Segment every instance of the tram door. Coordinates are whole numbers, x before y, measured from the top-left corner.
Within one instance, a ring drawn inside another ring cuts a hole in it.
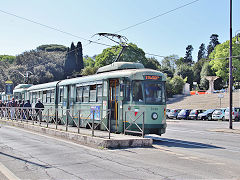
[[[65,115],[64,122],[65,124],[67,120],[68,122],[68,124],[72,124],[72,120],[71,116],[73,113],[73,108],[72,110],[73,106],[72,107],[73,103],[72,99],[73,95],[73,87],[69,85],[65,86],[64,85],[63,101],[63,114]]]
[[[114,132],[118,131],[119,122],[118,119],[118,110],[119,94],[119,79],[111,79],[109,82],[109,109],[111,109],[111,119],[110,117],[111,123],[111,128],[113,132],[116,131]]]

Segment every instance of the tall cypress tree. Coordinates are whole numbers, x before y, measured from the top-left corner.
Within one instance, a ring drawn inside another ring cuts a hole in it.
[[[184,59],[184,63],[189,64],[187,65],[191,65],[193,62],[192,56],[193,46],[192,45],[188,45],[186,48],[186,53]]]
[[[203,58],[206,58],[206,52],[205,45],[206,44],[202,43],[199,48],[198,55],[198,61]]]
[[[207,57],[209,57],[209,56],[214,49],[219,43],[220,45],[220,42],[218,40],[218,35],[216,34],[212,34],[210,38],[210,40],[209,44],[207,48]]]
[[[75,67],[76,72],[80,72],[84,67],[83,59],[82,46],[81,42],[79,42],[77,43],[76,52],[76,69]]]
[[[71,46],[70,50],[68,47],[68,49],[65,61],[64,68],[64,73],[65,79],[67,76],[71,76],[74,71],[75,71],[76,65],[75,50],[75,46],[73,42],[71,45]]]

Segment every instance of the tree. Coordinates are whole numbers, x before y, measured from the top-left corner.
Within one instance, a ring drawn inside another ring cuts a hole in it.
[[[228,81],[229,75],[229,40],[225,42],[216,46],[214,50],[210,55],[209,58],[213,60],[210,61],[210,65],[211,65],[217,76],[222,78],[224,82]],[[232,40],[232,57],[233,55],[232,61],[233,69],[232,73],[233,75],[234,81],[240,81],[240,70],[239,72],[240,66],[240,56],[239,58],[240,52],[240,48],[239,44],[236,43],[237,37],[234,37]]]
[[[45,51],[50,52],[57,51],[66,52],[67,51],[67,47],[62,45],[54,44],[45,44],[47,45],[42,45],[37,47],[37,49],[36,47],[37,51]]]
[[[82,50],[82,46],[81,42],[79,42],[77,43],[76,52],[76,69],[74,69],[78,72],[79,72],[84,68],[83,57]]]
[[[16,57],[15,56],[7,55],[0,55],[0,61],[2,61],[7,62],[11,64],[15,61]]]
[[[205,45],[206,44],[202,43],[199,48],[198,55],[198,61],[199,61],[204,58],[206,58],[206,52]]]
[[[173,54],[173,55],[168,56],[164,57],[161,63],[161,71],[167,74],[167,76],[172,78],[174,75],[176,66],[176,62],[178,62],[179,58],[178,56]]]
[[[84,66],[85,67],[94,67],[95,66],[95,62],[94,59],[88,56],[86,56],[83,58]]]
[[[172,86],[173,90],[173,94],[181,94],[183,89],[183,87],[185,83],[182,77],[178,76],[174,76],[170,81],[170,83]]]
[[[145,64],[145,68],[153,69],[157,70],[161,70],[161,66],[157,59],[153,57],[149,57],[151,58],[147,58],[147,63]]]
[[[207,90],[209,87],[209,83],[207,79],[204,77],[209,76],[214,76],[216,75],[214,71],[212,69],[211,64],[210,66],[209,62],[205,62],[203,65],[200,75],[201,76],[200,87],[205,90]]]
[[[81,71],[84,67],[82,51],[82,46],[81,42],[78,42],[77,45],[77,47],[75,47],[74,43],[72,43],[70,49],[67,50],[67,55],[65,60],[64,69],[64,75],[66,79],[68,76],[72,76],[74,74],[80,74]]]
[[[72,43],[70,49],[68,48],[66,57],[64,67],[64,77],[67,78],[67,77],[73,75],[71,74],[75,71],[76,65],[76,60],[75,51],[75,47],[74,43]]]
[[[49,82],[63,79],[63,68],[64,60],[66,53],[58,51],[59,52],[47,52],[43,51],[31,50],[32,51],[25,52],[17,56],[16,57],[16,61],[11,68],[8,69],[8,72],[12,79],[14,83],[19,84],[24,82],[24,78],[18,74],[20,72],[24,74],[25,74],[26,71],[30,71],[34,74],[30,76],[30,83],[36,84]]]
[[[141,49],[137,47],[137,45],[130,43],[128,45],[123,52],[119,60],[119,61],[130,62],[137,62],[141,63],[145,66],[148,66],[149,61],[148,63],[146,56],[145,58],[145,52]],[[104,49],[102,53],[96,56],[96,62],[95,66],[100,67],[113,63],[116,59],[118,55],[122,48],[119,44],[118,46],[114,46],[110,48]]]
[[[81,75],[85,76],[95,74],[97,72],[98,68],[99,67],[92,67],[88,66],[86,67],[82,70]]]
[[[175,75],[180,76],[184,79],[187,78],[187,83],[189,83],[192,88],[192,86],[194,77],[194,73],[193,72],[192,67],[185,64],[181,64],[183,65],[178,66],[176,70]]]
[[[196,62],[193,66],[194,79],[192,80],[195,82],[197,82],[197,84],[200,84],[201,76],[200,75],[202,68],[202,67],[205,61],[206,63],[206,60],[204,59],[200,59],[200,60]]]
[[[161,63],[162,64],[162,68],[167,68],[172,70],[173,71],[175,70],[176,66],[176,61],[180,58],[176,55],[175,54],[171,55],[164,57]]]
[[[191,65],[193,63],[192,54],[193,49],[192,45],[188,45],[186,48],[186,53],[184,59],[184,63],[188,64],[186,65]]]
[[[214,49],[219,43],[220,45],[220,42],[218,40],[218,35],[216,34],[212,34],[210,37],[210,41],[208,46],[207,49],[207,57],[209,57],[209,56]]]

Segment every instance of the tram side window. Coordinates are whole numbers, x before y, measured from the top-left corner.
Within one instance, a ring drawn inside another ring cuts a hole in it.
[[[60,97],[59,102],[63,102],[63,88],[60,88],[59,97]]]
[[[46,103],[47,97],[47,91],[45,91],[47,90],[43,91],[43,103]]]
[[[83,89],[83,102],[89,102],[89,86],[84,86]]]
[[[32,95],[32,102],[35,103],[37,102],[37,92],[33,92]]]
[[[97,102],[101,102],[102,100],[102,83],[101,85],[97,85]]]
[[[46,95],[47,103],[50,103],[51,101],[51,91],[48,90]]]
[[[82,97],[83,93],[83,87],[77,87],[76,90],[76,102],[83,102],[83,95]]]
[[[51,90],[51,101],[50,99],[51,103],[54,103],[55,94],[54,90]]]
[[[143,102],[143,98],[142,87],[142,82],[140,81],[133,81],[132,88],[133,90],[132,95],[133,101],[139,102]]]
[[[130,82],[128,82],[130,81],[126,82],[124,92],[124,100],[126,101],[130,101]]]
[[[97,94],[96,89],[96,85],[90,85],[90,102],[96,102],[96,92]]]

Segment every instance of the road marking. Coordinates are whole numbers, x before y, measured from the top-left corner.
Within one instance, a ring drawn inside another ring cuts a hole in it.
[[[6,167],[0,162],[0,172],[6,177],[10,180],[20,180],[20,178],[19,178],[15,175]]]

